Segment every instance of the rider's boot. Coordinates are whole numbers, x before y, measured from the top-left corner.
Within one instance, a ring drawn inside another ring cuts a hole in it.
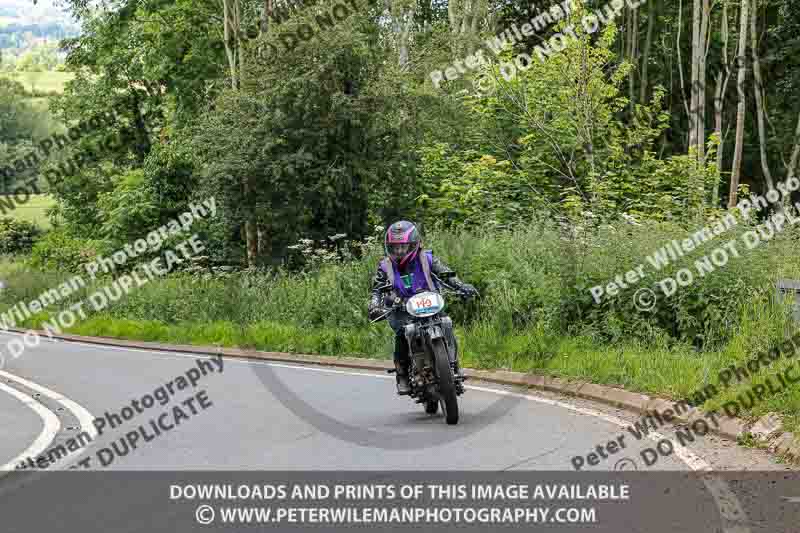
[[[407,345],[404,337],[398,334],[395,338],[394,363],[396,371],[397,391],[399,395],[409,395],[411,392],[408,373],[410,364]]]
[[[408,376],[408,369],[407,365],[404,365],[398,361],[395,361],[396,374],[397,388],[398,395],[409,395],[411,392]]]
[[[463,372],[463,370],[457,358],[454,364],[454,372],[456,377],[461,379],[462,380],[466,379],[466,377]]]

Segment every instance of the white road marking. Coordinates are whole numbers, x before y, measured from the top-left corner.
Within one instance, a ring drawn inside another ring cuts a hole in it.
[[[523,394],[491,388],[465,385],[466,389],[501,395],[511,396],[566,409],[577,413],[602,419],[615,425],[624,428],[632,424],[622,419],[590,408],[580,407],[565,402],[542,397],[531,393]],[[368,377],[394,380],[393,376],[386,374],[377,374],[381,370],[360,372],[316,367],[312,362],[305,364],[287,364],[268,361],[251,360],[225,356],[226,361],[246,365],[268,365],[279,368],[286,368],[333,374]],[[208,355],[190,354],[133,348],[101,345],[76,341],[65,344],[75,344],[93,348],[112,349],[122,351],[134,351],[143,353],[164,355],[179,358],[192,358],[197,359],[206,358]],[[712,467],[704,460],[684,447],[675,445],[675,453],[692,471],[711,471]],[[657,443],[666,438],[663,434],[653,431],[647,437]]]
[[[48,446],[60,430],[61,426],[59,419],[55,414],[33,398],[19,391],[4,384],[0,383],[0,390],[7,393],[35,411],[44,422],[44,426],[41,432],[34,442],[24,451],[4,465],[0,466],[0,476],[6,471],[14,470],[20,463],[28,459],[29,457],[34,458],[47,449]]]
[[[89,411],[79,404],[64,396],[45,387],[28,380],[1,370],[0,371],[0,376],[13,381],[28,388],[46,396],[54,401],[58,402],[71,412],[77,418],[82,431],[87,432],[92,442],[99,435],[93,423],[94,417]],[[29,453],[30,449],[24,453],[14,466],[23,460],[29,457],[34,458],[40,453],[46,449],[49,444],[53,442],[53,436],[57,433],[60,428],[60,424],[56,418],[58,425],[56,431],[46,443],[44,449],[39,449],[34,453]],[[48,469],[55,470],[59,469],[59,466],[64,464],[65,459],[80,455],[86,449],[73,451],[60,458],[57,465],[50,463],[53,467]],[[0,471],[7,470],[8,465],[0,467]],[[40,406],[52,416],[55,417],[53,413],[45,409],[39,404]]]
[[[714,497],[721,515],[726,521],[724,528],[725,533],[750,533],[750,529],[746,524],[746,516],[737,497],[722,479],[705,475],[702,480]],[[631,424],[619,418],[592,409],[575,406],[567,403],[537,396],[532,393],[522,394],[490,388],[467,386],[464,388],[501,395],[507,395],[564,408],[582,414],[599,418],[624,428]],[[301,363],[294,365],[284,364],[267,361],[258,361],[230,356],[224,356],[230,362],[249,365],[271,365],[276,367],[300,369],[319,372],[392,379],[391,376],[374,373],[346,371],[308,366]],[[125,351],[135,351],[144,353],[164,355],[179,358],[192,358],[196,359],[207,358],[210,354],[201,355],[111,346],[76,341],[63,343],[64,345],[75,344],[89,347]],[[676,455],[693,471],[713,472],[712,468],[706,461],[684,448],[674,447]],[[656,442],[666,438],[658,432],[652,432],[647,437]],[[94,429],[89,418],[90,427]]]

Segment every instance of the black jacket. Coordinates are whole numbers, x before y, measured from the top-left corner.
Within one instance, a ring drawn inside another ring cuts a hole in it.
[[[383,299],[387,293],[381,291],[380,288],[388,284],[388,277],[379,264],[373,280],[371,298],[369,303],[368,314],[371,320],[385,312]],[[434,274],[451,286],[459,290],[463,290],[470,286],[459,279],[455,274],[455,272],[434,255],[432,255],[431,273]],[[422,260],[422,254],[420,254],[420,260]]]

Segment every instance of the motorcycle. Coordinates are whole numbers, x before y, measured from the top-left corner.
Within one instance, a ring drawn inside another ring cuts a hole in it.
[[[438,292],[428,291],[420,292],[406,299],[394,295],[392,286],[388,284],[380,288],[381,292],[390,293],[384,296],[384,304],[388,311],[370,322],[374,323],[386,318],[394,311],[404,309],[413,318],[405,327],[404,335],[408,343],[410,362],[409,373],[410,397],[425,405],[425,411],[429,414],[435,414],[441,406],[447,425],[454,425],[458,423],[459,416],[458,397],[464,393],[463,381],[467,378],[456,371],[456,343],[451,317],[441,316],[445,306],[445,298]],[[431,274],[440,286],[463,298],[469,297],[448,284],[434,274]],[[397,369],[389,369],[387,373],[395,373]]]

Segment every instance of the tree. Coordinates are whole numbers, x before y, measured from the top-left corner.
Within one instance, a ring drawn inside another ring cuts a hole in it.
[[[227,227],[245,229],[252,220],[262,233],[254,251],[250,235],[246,235],[246,264],[268,264],[280,261],[287,247],[302,237],[321,239],[338,232],[357,239],[367,234],[372,190],[394,187],[390,174],[397,160],[406,157],[399,149],[404,138],[415,138],[415,111],[406,105],[412,96],[399,82],[400,73],[395,61],[388,62],[392,50],[364,25],[367,15],[355,13],[316,37],[319,42],[305,41],[271,61],[246,60],[239,88],[225,90],[199,121],[192,135],[192,151],[198,157],[196,167],[204,170],[201,186],[206,195],[215,195],[224,207]],[[284,24],[276,25],[261,40],[262,45],[278,44],[280,31],[313,22],[314,13],[299,12]]]
[[[736,134],[728,204],[729,208],[735,207],[737,202],[743,150],[746,102],[746,95],[744,89],[744,84],[746,76],[746,65],[745,56],[747,44],[748,9],[748,0],[741,0],[739,38],[737,62],[738,66],[737,89],[739,101],[737,109]]]
[[[758,9],[758,0],[753,0],[753,4],[751,18],[751,52],[753,61],[754,83],[754,90],[756,106],[756,113],[758,128],[760,156],[763,174],[766,181],[767,187],[770,190],[774,189],[774,185],[767,154],[766,145],[765,117],[766,111],[763,82],[761,74],[757,25]]]
[[[35,175],[37,169],[25,162],[25,168],[21,173],[17,168],[16,163],[27,158],[33,154],[37,156],[27,160],[38,166],[38,156],[35,151],[33,143],[38,131],[42,118],[41,114],[31,107],[26,101],[24,87],[20,84],[11,80],[0,78],[0,189],[4,193],[8,192],[13,184],[24,180]]]

